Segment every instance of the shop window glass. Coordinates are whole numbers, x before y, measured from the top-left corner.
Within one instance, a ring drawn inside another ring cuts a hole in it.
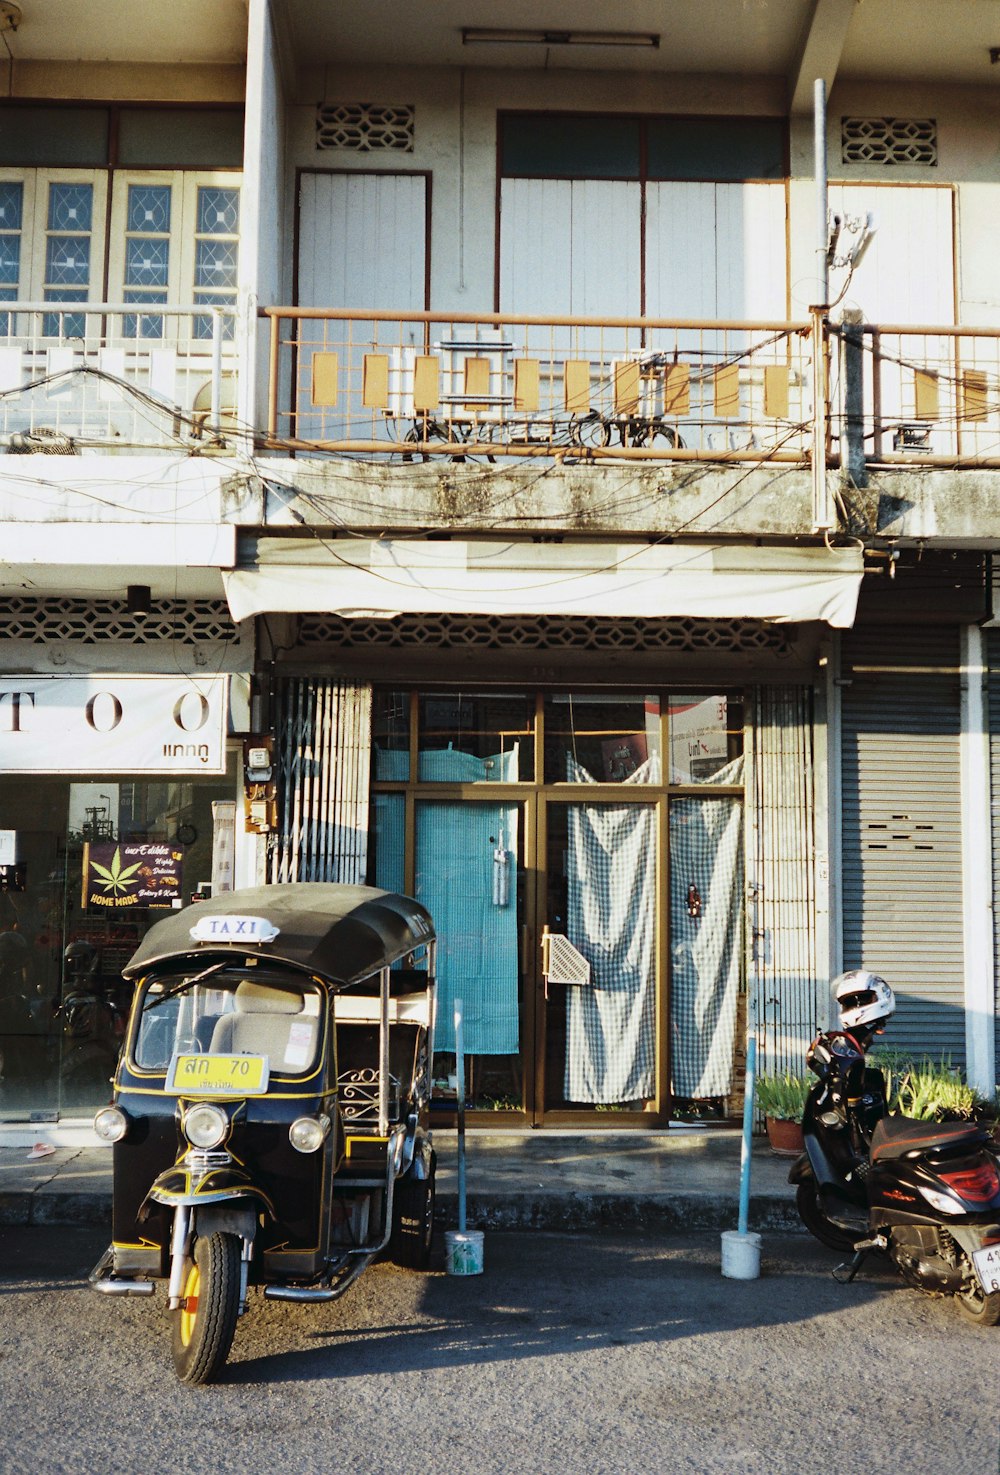
[[[743,753],[743,703],[724,694],[705,695],[696,693],[689,695],[672,694],[669,699],[669,780],[670,784],[737,783],[742,781],[742,774],[731,767]]]
[[[405,782],[410,776],[409,744],[410,740],[410,694],[406,692],[378,690],[373,694],[373,711],[372,720],[374,753],[373,776],[376,781],[391,782]]]
[[[657,784],[663,782],[660,755],[660,698],[655,695],[614,696],[561,694],[547,698],[545,706],[545,782]]]
[[[212,875],[213,801],[235,797],[236,770],[232,761],[226,776],[163,779],[92,778],[72,782],[55,776],[0,777],[0,829],[14,833],[18,864],[0,870],[0,1119],[86,1115],[107,1098],[108,1084],[121,1045],[132,985],[123,983],[121,971],[149,927],[209,883]]]
[[[525,694],[482,694],[462,692],[422,694],[419,701],[419,780],[425,782],[473,783],[478,782],[514,782],[533,778],[533,700]]]

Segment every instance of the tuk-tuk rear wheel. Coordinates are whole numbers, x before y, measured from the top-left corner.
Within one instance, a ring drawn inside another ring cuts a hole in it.
[[[241,1256],[240,1239],[231,1233],[213,1233],[195,1240],[193,1260],[187,1261],[183,1281],[181,1306],[171,1312],[173,1358],[177,1375],[183,1383],[195,1385],[212,1381],[225,1362],[232,1344],[239,1312]]]

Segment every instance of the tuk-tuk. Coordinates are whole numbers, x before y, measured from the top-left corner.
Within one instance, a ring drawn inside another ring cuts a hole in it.
[[[211,1381],[225,1363],[251,1284],[276,1301],[329,1301],[339,1297],[383,1249],[404,1266],[426,1268],[433,1234],[435,1159],[427,1124],[433,1042],[435,934],[429,912],[408,897],[368,887],[297,882],[242,890],[188,907],[152,927],[123,973],[136,986],[111,1104],[97,1113],[94,1126],[101,1140],[113,1143],[113,1240],[89,1278],[94,1289],[109,1294],[152,1295],[155,1281],[166,1279],[175,1371],[188,1385]]]

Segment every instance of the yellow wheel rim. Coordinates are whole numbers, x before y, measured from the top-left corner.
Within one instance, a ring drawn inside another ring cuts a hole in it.
[[[180,1339],[183,1346],[187,1347],[191,1342],[197,1318],[200,1287],[200,1271],[196,1265],[191,1265],[184,1283],[180,1311]]]

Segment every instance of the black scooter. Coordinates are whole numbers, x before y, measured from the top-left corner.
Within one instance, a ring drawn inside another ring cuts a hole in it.
[[[867,1065],[866,1052],[873,1036],[868,1030],[834,1031],[820,1035],[810,1048],[806,1062],[818,1077],[808,1096],[802,1120],[806,1151],[792,1166],[788,1179],[797,1185],[797,1209],[807,1229],[825,1245],[853,1253],[853,1258],[833,1272],[845,1283],[853,1280],[870,1251],[887,1252],[906,1282],[930,1294],[952,1294],[965,1315],[984,1327],[1000,1324],[1000,1166],[990,1138],[977,1123],[942,1124],[889,1115],[883,1074]]]

